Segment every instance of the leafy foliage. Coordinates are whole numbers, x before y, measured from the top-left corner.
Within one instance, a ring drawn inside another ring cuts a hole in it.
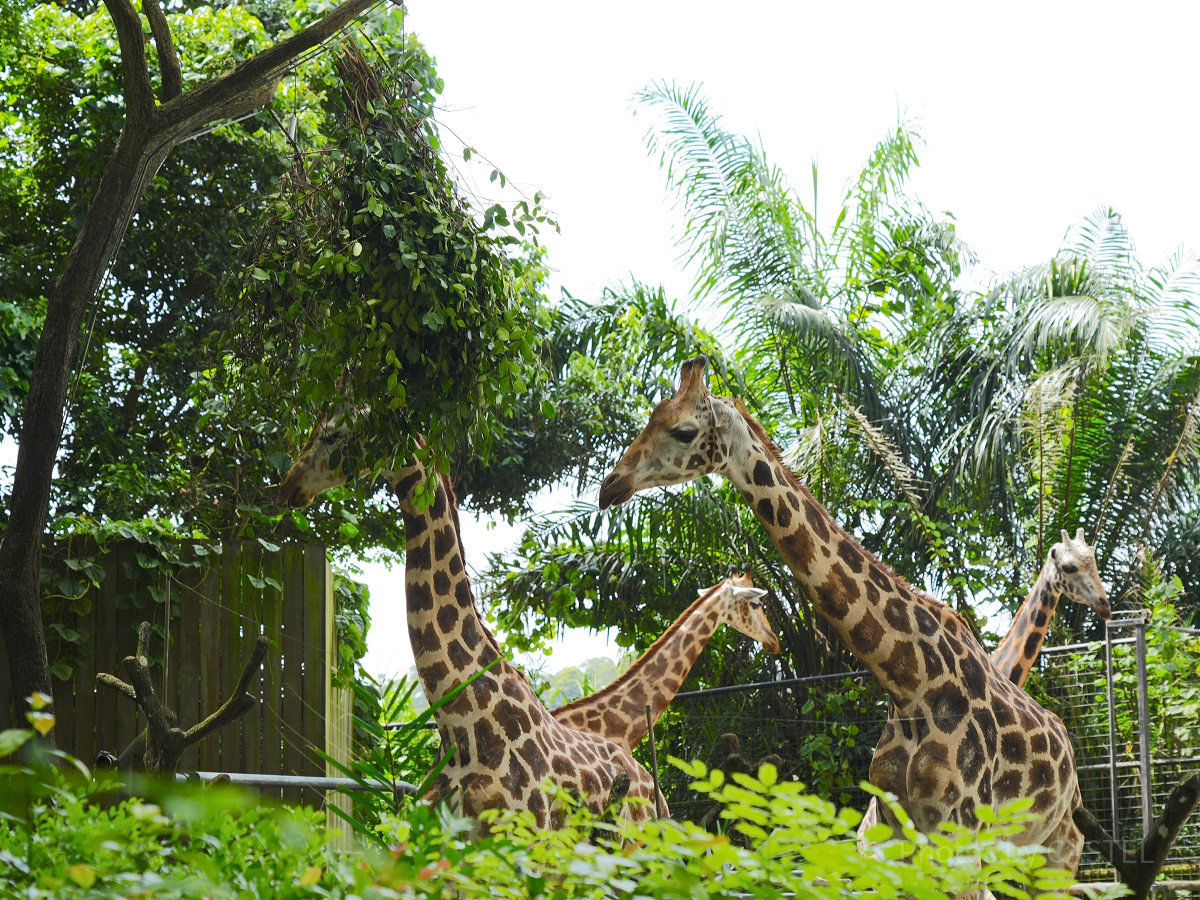
[[[412,38],[375,66],[350,46],[338,59],[341,98],[328,127],[329,145],[297,162],[268,203],[251,247],[234,325],[240,359],[226,374],[233,389],[252,385],[259,397],[286,407],[299,399],[321,411],[342,394],[337,384],[347,372],[356,404],[371,411],[371,429],[361,429],[367,458],[385,466],[417,449],[416,436],[423,433],[445,471],[449,450],[468,437],[480,441],[485,451],[502,410],[542,377],[535,331],[546,324],[539,293],[543,276],[536,234],[548,221],[537,194],[510,213],[495,205],[477,222],[441,155],[431,109],[441,83],[425,50]],[[510,223],[520,238],[500,229]]]
[[[339,852],[322,839],[312,812],[279,810],[230,788],[154,786],[146,796],[112,802],[113,782],[91,781],[82,766],[68,773],[12,767],[3,786],[3,803],[10,827],[0,831],[0,885],[8,893],[34,897],[249,897],[365,896],[558,897],[775,897],[784,892],[819,899],[864,894],[883,898],[959,896],[966,889],[985,887],[1014,896],[1065,897],[1071,878],[1045,868],[1045,857],[1037,848],[1013,846],[1008,840],[1026,817],[1017,809],[979,812],[986,825],[979,835],[955,829],[929,836],[914,831],[899,811],[905,832],[870,856],[859,853],[855,837],[858,814],[805,794],[799,783],[779,780],[773,766],[762,766],[755,777],[739,773],[730,779],[699,764],[687,764],[696,788],[724,805],[725,823],[753,839],[752,851],[692,825],[663,820],[636,826],[597,821],[566,795],[558,799],[567,811],[564,829],[539,831],[527,813],[492,815],[488,836],[471,841],[467,822],[418,806],[379,825],[386,852],[371,846],[352,853]]]

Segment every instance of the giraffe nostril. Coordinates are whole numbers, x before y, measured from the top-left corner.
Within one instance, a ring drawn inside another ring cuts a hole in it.
[[[602,484],[602,487],[607,487],[613,484],[617,479],[617,474],[614,470],[605,478]]]

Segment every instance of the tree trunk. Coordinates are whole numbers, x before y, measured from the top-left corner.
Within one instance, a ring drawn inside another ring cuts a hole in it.
[[[22,422],[7,531],[0,542],[0,629],[7,651],[17,726],[24,725],[25,699],[35,691],[53,695],[40,603],[40,561],[54,467],[62,435],[68,389],[84,318],[147,186],[174,147],[191,133],[213,121],[251,111],[271,100],[278,80],[299,54],[325,41],[377,1],[349,0],[308,28],[185,93],[167,71],[179,66],[165,20],[152,0],[142,4],[151,20],[164,72],[165,98],[161,106],[155,103],[146,62],[143,33],[137,11],[128,0],[104,0],[119,34],[125,89],[126,119],[118,142],[62,272],[48,292],[47,314],[35,357]]]

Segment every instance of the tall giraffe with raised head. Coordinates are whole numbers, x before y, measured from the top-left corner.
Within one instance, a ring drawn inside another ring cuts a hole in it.
[[[735,400],[711,395],[704,381],[705,357],[683,364],[678,392],[655,407],[648,423],[601,486],[600,508],[627,501],[635,492],[655,486],[683,483],[709,473],[724,474],[751,507],[816,608],[861,663],[880,681],[893,702],[888,753],[875,753],[870,769],[870,782],[894,794],[920,831],[930,832],[946,821],[978,828],[976,806],[1029,798],[1037,819],[1012,839],[1020,844],[1041,844],[1050,850],[1050,864],[1075,871],[1084,840],[1070,817],[1080,798],[1072,750],[1064,724],[999,673],[962,619],[944,604],[914,589],[843,530],[790,471],[761,426]],[[895,827],[890,809],[884,817]]]
[[[556,826],[560,813],[544,786],[547,781],[584,799],[587,806],[599,814],[607,803],[615,779],[623,773],[630,777],[627,798],[646,802],[622,802],[622,815],[638,821],[654,815],[655,786],[651,777],[623,748],[598,736],[568,728],[550,716],[522,674],[505,659],[477,609],[460,542],[455,500],[446,479],[440,477],[432,504],[422,511],[413,504],[413,491],[427,479],[427,469],[415,457],[397,472],[389,473],[402,510],[406,533],[405,578],[408,626],[418,674],[428,701],[434,705],[472,678],[469,685],[433,714],[443,746],[455,749],[425,799],[433,805],[456,794],[463,813],[474,818],[487,809],[529,810],[541,828]],[[332,446],[337,443],[337,427],[322,421],[281,483],[279,501],[294,507],[306,505],[319,493],[346,480],[328,465]]]
[[[759,642],[771,653],[779,653],[779,642],[767,619],[761,599],[766,592],[754,587],[749,570],[736,575],[732,566],[728,577],[704,592],[630,668],[606,688],[550,711],[555,719],[577,730],[597,734],[630,752],[648,733],[644,706],[652,706],[652,721],[656,723],[678,691],[695,662],[719,626],[726,623]],[[294,480],[284,501],[301,506],[311,503],[320,492],[345,483],[345,477],[331,470],[329,460],[333,447],[354,443],[358,438],[342,419],[345,407],[340,406],[320,421],[298,459],[306,461],[307,480]],[[400,476],[386,469],[380,475],[394,485]]]
[[[648,734],[645,706],[651,705],[653,721],[657,721],[676,694],[693,665],[721,624],[728,624],[761,643],[768,652],[779,653],[779,642],[765,615],[762,600],[767,591],[754,587],[749,573],[732,576],[704,592],[636,662],[618,678],[601,690],[552,711],[556,719],[578,730],[599,734],[630,751]]]
[[[1111,608],[1099,574],[1093,550],[1085,541],[1083,529],[1079,528],[1073,540],[1063,528],[1062,540],[1051,547],[1044,564],[1026,599],[1015,615],[1010,628],[991,655],[992,664],[1018,687],[1023,685],[1036,661],[1061,597],[1065,596],[1075,602],[1088,606],[1103,620],[1111,616]]]

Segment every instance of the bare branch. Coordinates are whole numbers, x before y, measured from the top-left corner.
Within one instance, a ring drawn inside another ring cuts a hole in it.
[[[135,690],[132,686],[113,675],[106,673],[98,673],[96,677],[98,683],[108,686],[116,690],[130,699],[136,702],[137,698]]]
[[[136,9],[129,0],[103,0],[116,28],[121,53],[125,100],[127,117],[142,125],[148,124],[152,119],[155,107],[155,101],[147,67],[141,23]]]
[[[174,769],[183,753],[188,747],[248,712],[258,700],[247,692],[251,682],[262,667],[269,644],[268,638],[261,636],[257,639],[238,684],[229,698],[217,711],[186,732],[178,727],[177,715],[158,698],[151,681],[146,654],[152,630],[149,622],[142,622],[139,628],[138,655],[124,658],[123,663],[132,684],[127,684],[114,676],[101,673],[97,677],[100,682],[109,685],[134,701],[147,717],[147,728],[125,750],[118,761],[119,768],[129,768],[134,756],[144,754],[145,769],[150,772],[166,772]]]
[[[170,731],[171,726],[162,704],[153,688],[144,656],[128,656],[123,661],[124,668],[135,691],[138,705],[146,715],[150,733],[155,736],[164,735]]]
[[[1138,851],[1127,854],[1089,810],[1081,806],[1074,811],[1073,820],[1088,842],[1092,843],[1115,868],[1122,883],[1129,887],[1135,900],[1146,899],[1181,829],[1200,801],[1200,772],[1188,776],[1173,789],[1164,806],[1161,815],[1157,818]]]
[[[143,0],[142,6],[149,23],[157,51],[159,67],[162,79],[162,99],[164,103],[183,93],[181,67],[169,25],[158,0]]]
[[[279,79],[301,54],[327,40],[380,0],[348,0],[329,14],[298,33],[259,53],[230,70],[175,98],[160,108],[165,128],[173,132],[193,130],[219,118],[237,115],[257,108],[269,100]]]
[[[269,645],[268,638],[259,635],[238,684],[231,696],[219,709],[204,720],[187,731],[184,737],[185,743],[189,745],[198,741],[244,714],[258,702],[256,698],[246,693],[249,683],[261,667]]]

